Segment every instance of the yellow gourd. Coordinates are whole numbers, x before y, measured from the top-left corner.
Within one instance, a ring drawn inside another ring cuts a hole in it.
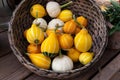
[[[73,41],[74,43],[73,38],[70,34],[62,34],[59,38],[60,47],[63,49],[70,49],[73,45]]]
[[[33,53],[29,53],[26,55],[28,55],[30,59],[33,64],[40,68],[47,69],[49,69],[50,68],[51,60],[50,58],[41,53],[36,53],[38,54]]]
[[[37,45],[40,44],[41,44],[44,39],[44,34],[42,30],[34,24],[32,24],[32,26],[27,30],[26,34],[26,38],[29,43],[34,44],[36,45],[37,43]]]
[[[30,9],[30,12],[33,17],[36,18],[41,18],[45,16],[46,15],[46,11],[44,7],[43,6],[39,4],[37,4],[33,5]]]
[[[72,19],[73,14],[71,10],[62,10],[58,17],[60,19],[64,22],[68,21]]]
[[[67,55],[67,56],[71,58],[73,62],[78,62],[79,60],[80,52],[73,48],[72,48],[68,50]]]
[[[75,20],[71,20],[69,21],[68,21],[64,24],[63,29],[64,32],[70,34],[74,34],[77,26],[75,22],[73,21]]]
[[[74,44],[76,49],[81,52],[87,52],[92,46],[92,38],[90,34],[89,34],[87,29],[86,28],[82,28],[82,30],[75,36],[74,40]]]
[[[56,32],[52,33],[42,42],[41,47],[41,52],[48,56],[52,57],[56,55],[57,53],[58,55],[59,49],[59,44],[56,34],[54,33]]]
[[[93,58],[93,53],[87,52],[83,53],[81,53],[79,57],[80,64],[81,62],[84,66],[85,65],[91,62]]]

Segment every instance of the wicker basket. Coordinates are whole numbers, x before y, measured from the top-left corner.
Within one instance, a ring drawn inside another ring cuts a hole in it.
[[[101,56],[105,49],[107,42],[108,37],[107,34],[107,30],[103,16],[100,10],[96,4],[93,0],[73,0],[73,4],[72,4],[68,7],[65,8],[70,9],[71,9],[76,16],[82,15],[86,17],[87,18],[89,22],[88,23],[88,27],[87,27],[89,31],[92,36],[93,40],[93,46],[91,50],[92,51],[96,54],[95,55],[94,59],[90,63],[86,65],[81,67],[80,63],[75,65],[73,70],[63,73],[57,73],[51,70],[49,70],[41,69],[35,66],[30,62],[29,58],[25,55],[26,51],[26,50],[28,43],[24,37],[23,38],[23,33],[25,30],[25,29],[29,28],[32,23],[32,22],[34,19],[30,14],[30,7],[35,4],[38,3],[39,3],[45,6],[48,1],[51,1],[49,0],[23,0],[18,6],[14,12],[9,25],[9,31],[8,36],[9,34],[9,39],[10,45],[14,53],[20,62],[30,70],[35,73],[39,75],[39,76],[43,76],[45,77],[61,79],[65,78],[69,78],[74,77],[78,75],[82,72],[89,69],[95,63],[99,60]],[[71,0],[53,0],[59,2],[61,4],[63,4]],[[47,16],[44,18],[49,21],[51,19]]]

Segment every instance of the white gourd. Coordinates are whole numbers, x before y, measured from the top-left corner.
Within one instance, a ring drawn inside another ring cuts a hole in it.
[[[47,23],[45,19],[41,18],[36,18],[33,22],[33,24],[35,24],[39,26],[43,31],[45,31],[47,27]]]
[[[48,23],[48,27],[46,28],[51,29],[56,29],[56,25],[59,26],[58,30],[62,31],[62,27],[64,24],[64,22],[62,20],[58,19],[53,19]]]
[[[49,16],[53,18],[57,17],[61,11],[60,5],[56,2],[51,1],[47,3],[46,8],[47,11]]]
[[[60,56],[58,56],[53,59],[52,66],[53,71],[61,73],[64,72],[68,71],[73,69],[73,62],[68,56],[64,55]]]

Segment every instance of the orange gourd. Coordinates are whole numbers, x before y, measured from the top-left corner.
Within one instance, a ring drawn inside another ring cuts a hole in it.
[[[67,55],[67,56],[71,58],[73,62],[78,62],[79,60],[80,52],[75,49],[76,48],[72,48],[68,50]]]
[[[30,53],[40,53],[41,52],[40,47],[40,45],[37,45],[29,44],[27,48],[27,52]]]
[[[81,24],[82,26],[86,27],[88,22],[86,18],[84,16],[80,16],[78,17],[77,18],[77,22]]]
[[[69,21],[68,21],[64,24],[63,29],[64,32],[70,34],[74,34],[77,26],[75,22],[73,21],[75,20],[71,20]]]
[[[74,43],[73,38],[70,34],[62,34],[59,38],[59,43],[61,48],[64,49],[70,49],[73,45],[73,41]]]
[[[81,29],[79,29],[81,28],[77,26],[75,32],[75,34],[79,33]]]

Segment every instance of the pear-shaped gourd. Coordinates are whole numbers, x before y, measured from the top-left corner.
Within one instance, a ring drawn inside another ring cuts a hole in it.
[[[52,33],[42,42],[41,47],[41,52],[46,55],[50,57],[52,57],[56,55],[57,53],[58,55],[59,49],[59,44],[56,34],[54,33],[56,32]]]
[[[33,64],[40,68],[47,69],[49,69],[50,68],[51,60],[50,58],[41,53],[36,53],[38,54],[34,53],[30,53],[26,54],[28,55],[30,59]]]
[[[75,36],[74,40],[74,44],[76,49],[81,52],[87,52],[92,46],[92,38],[90,34],[89,34],[87,29],[86,28],[82,28],[82,30]]]
[[[37,26],[35,24],[31,24],[33,25],[27,30],[26,35],[27,41],[32,44],[41,44],[44,39],[44,34],[42,30]]]
[[[27,41],[32,44],[36,44],[34,45],[38,44],[41,44],[44,39],[44,34],[42,30],[37,26],[35,24],[31,24],[33,25],[27,30],[26,35]]]

